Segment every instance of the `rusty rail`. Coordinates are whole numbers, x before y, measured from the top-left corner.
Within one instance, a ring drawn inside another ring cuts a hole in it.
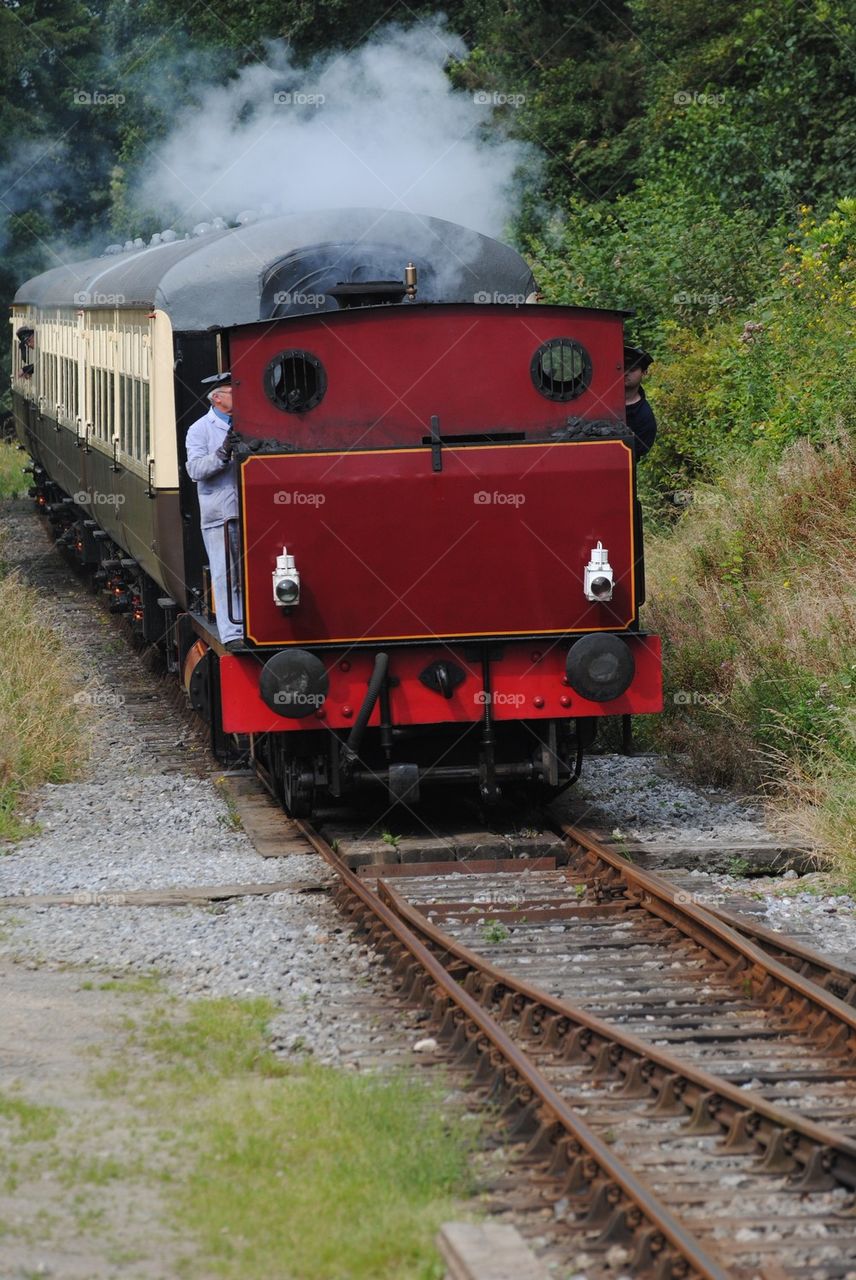
[[[856,1010],[832,993],[783,963],[738,932],[724,918],[697,904],[678,900],[682,892],[661,877],[636,867],[579,829],[564,823],[561,828],[571,845],[577,845],[584,865],[594,870],[600,862],[608,871],[607,885],[623,882],[633,899],[727,964],[749,994],[762,1000],[769,999],[776,987],[786,1001],[784,1011],[803,1024],[824,1048],[836,1047],[856,1055]]]
[[[779,961],[849,1005],[856,1006],[856,970],[845,965],[828,959],[814,950],[751,919],[722,907],[708,906],[707,910],[740,934],[744,935]]]

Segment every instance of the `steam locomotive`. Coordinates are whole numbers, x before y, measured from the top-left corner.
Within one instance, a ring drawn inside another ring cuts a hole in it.
[[[159,646],[207,722],[219,756],[244,749],[293,815],[365,789],[380,788],[391,801],[413,805],[434,784],[469,783],[488,803],[518,784],[552,793],[574,780],[601,716],[658,712],[662,706],[659,639],[639,629],[645,570],[633,448],[624,417],[622,312],[539,304],[530,267],[513,249],[458,225],[408,214],[358,209],[272,217],[180,239],[169,232],[95,259],[54,268],[22,285],[14,299],[12,391],[17,435],[32,457],[33,495],[65,552],[131,621],[143,644]],[[203,378],[231,369],[240,503],[238,554],[226,565],[243,598],[243,651],[227,652],[218,640],[215,611],[232,605],[213,598],[200,530],[196,489],[184,470],[186,429],[204,412]]]

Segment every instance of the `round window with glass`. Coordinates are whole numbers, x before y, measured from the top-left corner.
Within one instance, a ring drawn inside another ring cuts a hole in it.
[[[565,401],[575,398],[588,388],[592,374],[592,366],[589,354],[579,342],[570,338],[555,338],[541,345],[532,358],[530,370],[534,385],[541,394],[552,400]]]

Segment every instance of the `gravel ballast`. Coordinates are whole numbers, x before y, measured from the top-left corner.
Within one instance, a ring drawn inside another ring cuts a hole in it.
[[[734,857],[734,873],[710,873],[706,864],[712,842],[736,849],[790,841],[776,812],[767,812],[762,805],[719,788],[698,786],[681,778],[664,758],[644,755],[637,757],[607,756],[586,759],[582,778],[563,806],[563,812],[573,823],[597,825],[617,838],[662,848],[672,846],[683,854],[678,861],[699,881],[699,890],[715,905],[738,907],[747,897],[758,907],[757,919],[772,929],[797,936],[807,944],[856,969],[856,901],[828,871],[799,874],[790,869],[777,876],[746,875],[742,857]]]

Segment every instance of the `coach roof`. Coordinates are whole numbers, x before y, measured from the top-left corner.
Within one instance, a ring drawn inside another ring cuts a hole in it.
[[[403,279],[405,265],[412,260],[419,271],[419,302],[521,301],[536,288],[530,268],[519,254],[500,242],[448,221],[407,213],[354,209],[274,216],[245,225],[211,231],[197,237],[156,244],[57,267],[27,281],[16,292],[15,303],[39,307],[159,309],[169,314],[174,330],[191,331],[242,324],[278,316],[338,309],[337,300],[327,292],[340,283]]]

